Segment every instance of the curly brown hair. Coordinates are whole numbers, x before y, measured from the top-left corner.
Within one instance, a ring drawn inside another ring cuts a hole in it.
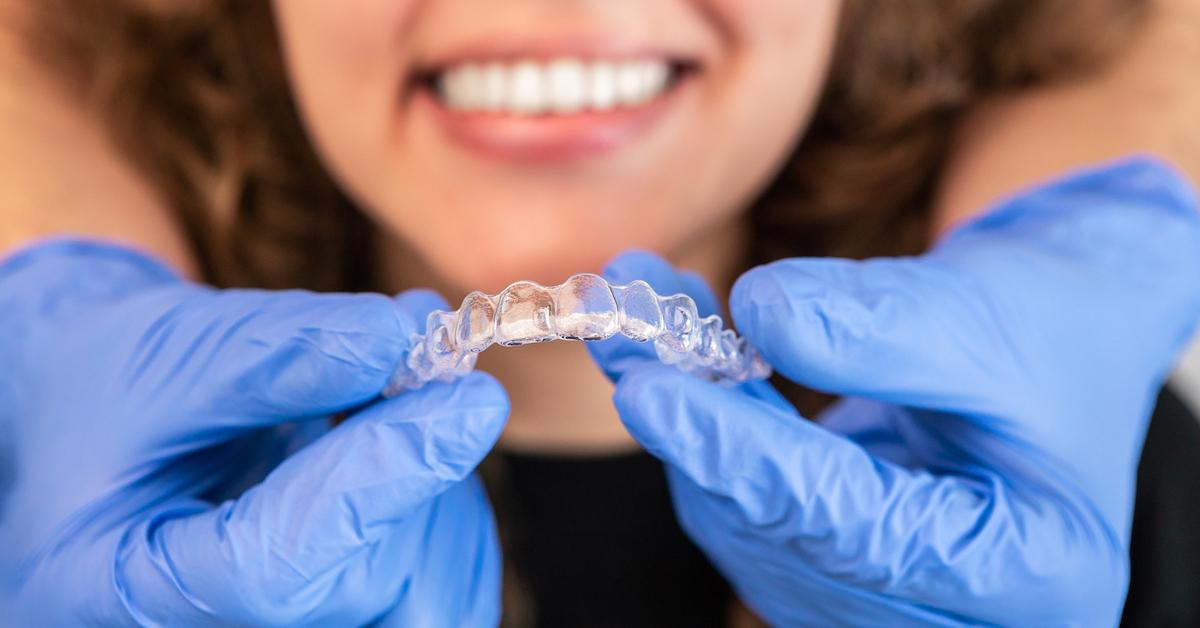
[[[180,217],[203,269],[214,284],[349,290],[374,288],[370,225],[322,168],[302,128],[284,74],[270,3],[266,0],[43,0],[33,3],[29,37],[33,52],[64,77],[66,86],[101,113],[114,140]],[[913,253],[927,244],[929,200],[957,118],[976,101],[994,92],[1080,76],[1095,68],[1123,44],[1150,8],[1150,0],[968,0],[946,3],[923,0],[846,0],[832,69],[814,120],[783,169],[752,210],[754,263],[796,255],[866,256]]]

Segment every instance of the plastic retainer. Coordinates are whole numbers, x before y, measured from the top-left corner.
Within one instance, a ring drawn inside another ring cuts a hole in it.
[[[694,300],[683,293],[659,297],[647,283],[639,280],[625,285],[612,285],[596,274],[575,274],[558,286],[546,287],[531,281],[516,281],[494,297],[478,291],[468,294],[456,312],[436,310],[428,315],[425,334],[413,334],[407,356],[392,377],[383,395],[391,396],[407,389],[415,389],[432,380],[451,381],[473,370],[478,354],[493,344],[516,346],[560,339],[590,341],[607,339],[619,333],[637,342],[653,342],[660,361],[713,381],[729,385],[768,377],[772,371],[756,349],[732,330],[724,329],[720,316],[700,317]]]

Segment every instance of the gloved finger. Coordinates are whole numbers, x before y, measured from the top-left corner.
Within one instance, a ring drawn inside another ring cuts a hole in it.
[[[209,502],[221,502],[235,498],[263,480],[281,462],[328,432],[331,427],[328,421],[307,421],[281,424],[244,432],[205,451],[205,455],[213,461],[215,468],[205,474],[206,482],[212,482],[211,487],[202,489],[201,498]]]
[[[249,432],[244,436],[219,446],[234,449],[233,456],[224,456],[229,461],[225,466],[225,471],[234,475],[205,494],[206,499],[219,501],[239,495],[252,485],[257,483],[281,461],[328,431],[328,426],[319,420],[276,425]],[[427,313],[437,309],[448,310],[447,302],[434,291],[426,289],[410,289],[399,294],[394,298],[401,309],[413,313],[417,333],[424,333]]]
[[[696,491],[674,491],[684,530],[719,562],[732,538],[760,546],[758,556],[780,555],[779,565],[762,565],[765,573],[784,571],[798,558],[828,578],[861,589],[940,608],[964,604],[985,608],[1005,595],[1014,579],[1044,584],[1049,599],[1097,589],[1073,586],[1095,574],[1121,568],[1121,543],[1087,508],[1073,508],[1069,499],[1029,499],[1019,478],[1001,478],[981,468],[960,476],[937,476],[923,470],[910,470],[872,456],[854,443],[792,413],[661,365],[649,365],[627,374],[617,385],[614,401],[629,432],[651,453],[666,462],[673,473],[695,486]]]
[[[277,292],[232,290],[212,293],[167,310],[138,342],[141,350],[131,362],[126,381],[141,389],[149,407],[139,408],[138,415],[155,418],[155,429],[193,433],[202,428],[219,441],[225,429],[242,429],[301,419],[322,417],[358,406],[377,397],[406,352],[410,336],[420,329],[429,310],[446,303],[428,291],[409,291],[394,299],[374,294],[319,294],[300,291]],[[191,425],[161,421],[163,417],[194,416]]]
[[[416,563],[421,565],[419,577],[413,577],[385,615],[371,622],[373,626],[406,628],[416,626],[498,626],[500,622],[501,552],[492,511],[479,477],[471,477],[440,496],[434,503],[422,534],[405,534],[404,541],[411,548],[403,553],[419,556]]]
[[[662,258],[652,253],[634,250],[624,253],[613,259],[602,271],[605,278],[612,284],[627,284],[637,280],[645,281],[661,296],[683,293],[692,296],[702,317],[719,312],[717,301],[711,290],[700,276],[694,272],[677,270]],[[619,335],[604,341],[587,343],[588,350],[601,368],[611,380],[616,381],[624,371],[642,362],[658,359],[652,342],[637,342]]]
[[[1008,381],[1002,372],[1008,360],[1003,347],[986,346],[998,332],[987,318],[976,317],[976,298],[955,295],[960,280],[951,273],[908,259],[875,259],[864,262],[828,259],[788,259],[749,271],[736,282],[730,304],[739,329],[779,373],[803,385],[839,395],[864,396],[907,405],[936,405],[954,397],[964,412],[977,395],[970,385],[980,382]]]
[[[177,433],[205,433],[215,441],[225,438],[224,427],[257,427],[282,421],[322,416],[361,404],[376,396],[397,364],[430,299],[409,297],[395,301],[379,294],[317,294],[303,291],[219,290],[185,282],[157,260],[139,252],[98,242],[61,241],[43,244],[6,259],[0,269],[6,295],[14,296],[0,310],[0,318],[24,332],[11,345],[14,362],[48,370],[30,375],[21,385],[39,389],[37,394],[71,403],[118,404],[138,398],[138,407],[115,413],[144,418],[144,424],[129,426],[145,438],[172,440]]]
[[[452,384],[438,383],[370,406],[279,466],[266,480],[233,501],[199,512],[168,508],[123,538],[114,576],[128,608],[152,623],[177,624],[218,619],[240,624],[361,623],[378,616],[409,586],[416,558],[412,552],[430,538],[428,532],[413,532],[427,525],[419,511],[432,499],[468,476],[498,438],[510,407],[502,387],[487,374],[473,373]]]
[[[1200,220],[1193,197],[1162,167],[1135,162],[1102,178],[1076,178],[1015,199],[952,233],[927,255],[917,258],[867,260],[789,259],[753,269],[740,278],[732,291],[731,308],[736,325],[781,373],[805,385],[843,395],[864,396],[899,404],[984,412],[996,409],[982,398],[995,389],[1023,390],[1026,395],[1084,367],[1115,373],[1157,373],[1188,337],[1200,312],[1200,283],[1194,280],[1200,264]]]
[[[436,292],[428,289],[418,288],[405,291],[394,297],[401,310],[411,313],[415,322],[415,333],[424,333],[426,327],[428,314],[435,310],[449,311],[451,308],[444,298]]]
[[[700,275],[692,271],[679,271],[661,257],[645,251],[630,251],[620,255],[607,265],[602,272],[605,278],[612,284],[627,284],[637,280],[645,281],[661,296],[683,293],[691,296],[696,303],[698,312],[701,317],[720,313],[718,302],[714,294]],[[647,362],[657,363],[658,359],[652,342],[638,343],[620,335],[602,342],[587,343],[588,350],[607,376],[614,382],[625,372]],[[790,404],[767,381],[752,381],[738,387],[751,395],[782,408],[791,408]]]

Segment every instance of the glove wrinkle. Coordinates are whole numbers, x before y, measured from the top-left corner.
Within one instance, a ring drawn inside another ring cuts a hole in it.
[[[642,350],[616,342],[591,352],[615,383],[614,405],[632,436],[667,465],[673,503],[681,525],[764,620],[777,625],[1111,625],[1117,621],[1129,576],[1128,547],[1136,460],[1155,396],[1177,353],[1200,319],[1200,211],[1184,180],[1158,162],[1136,159],[1077,173],[1005,200],[980,219],[959,226],[924,256],[868,260],[788,259],[750,270],[734,285],[730,306],[738,328],[784,377],[843,398],[812,424],[759,387],[722,388],[657,364]],[[661,260],[635,253],[612,263],[623,278],[654,277],[652,284],[688,286]]]
[[[12,458],[12,488],[5,490],[0,532],[8,552],[0,554],[0,612],[19,625],[129,624],[356,625],[376,619],[417,618],[429,625],[444,617],[494,623],[499,617],[499,566],[494,524],[481,486],[468,475],[497,439],[508,413],[508,399],[497,381],[481,373],[386,400],[377,397],[433,297],[218,290],[181,282],[143,256],[87,245],[58,244],[0,261],[0,326],[17,334],[0,354],[1,464]],[[333,431],[313,419],[351,408],[354,415]],[[216,506],[198,497],[227,498]]]

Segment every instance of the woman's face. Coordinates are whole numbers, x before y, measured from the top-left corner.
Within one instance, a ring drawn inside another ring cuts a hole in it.
[[[634,246],[674,255],[712,231],[731,224],[782,163],[812,111],[828,63],[840,0],[573,0],[279,0],[274,6],[296,100],[319,153],[340,183],[380,225],[405,241],[445,280],[458,289],[496,289],[517,278],[556,282],[574,272],[596,269],[617,252]]]

